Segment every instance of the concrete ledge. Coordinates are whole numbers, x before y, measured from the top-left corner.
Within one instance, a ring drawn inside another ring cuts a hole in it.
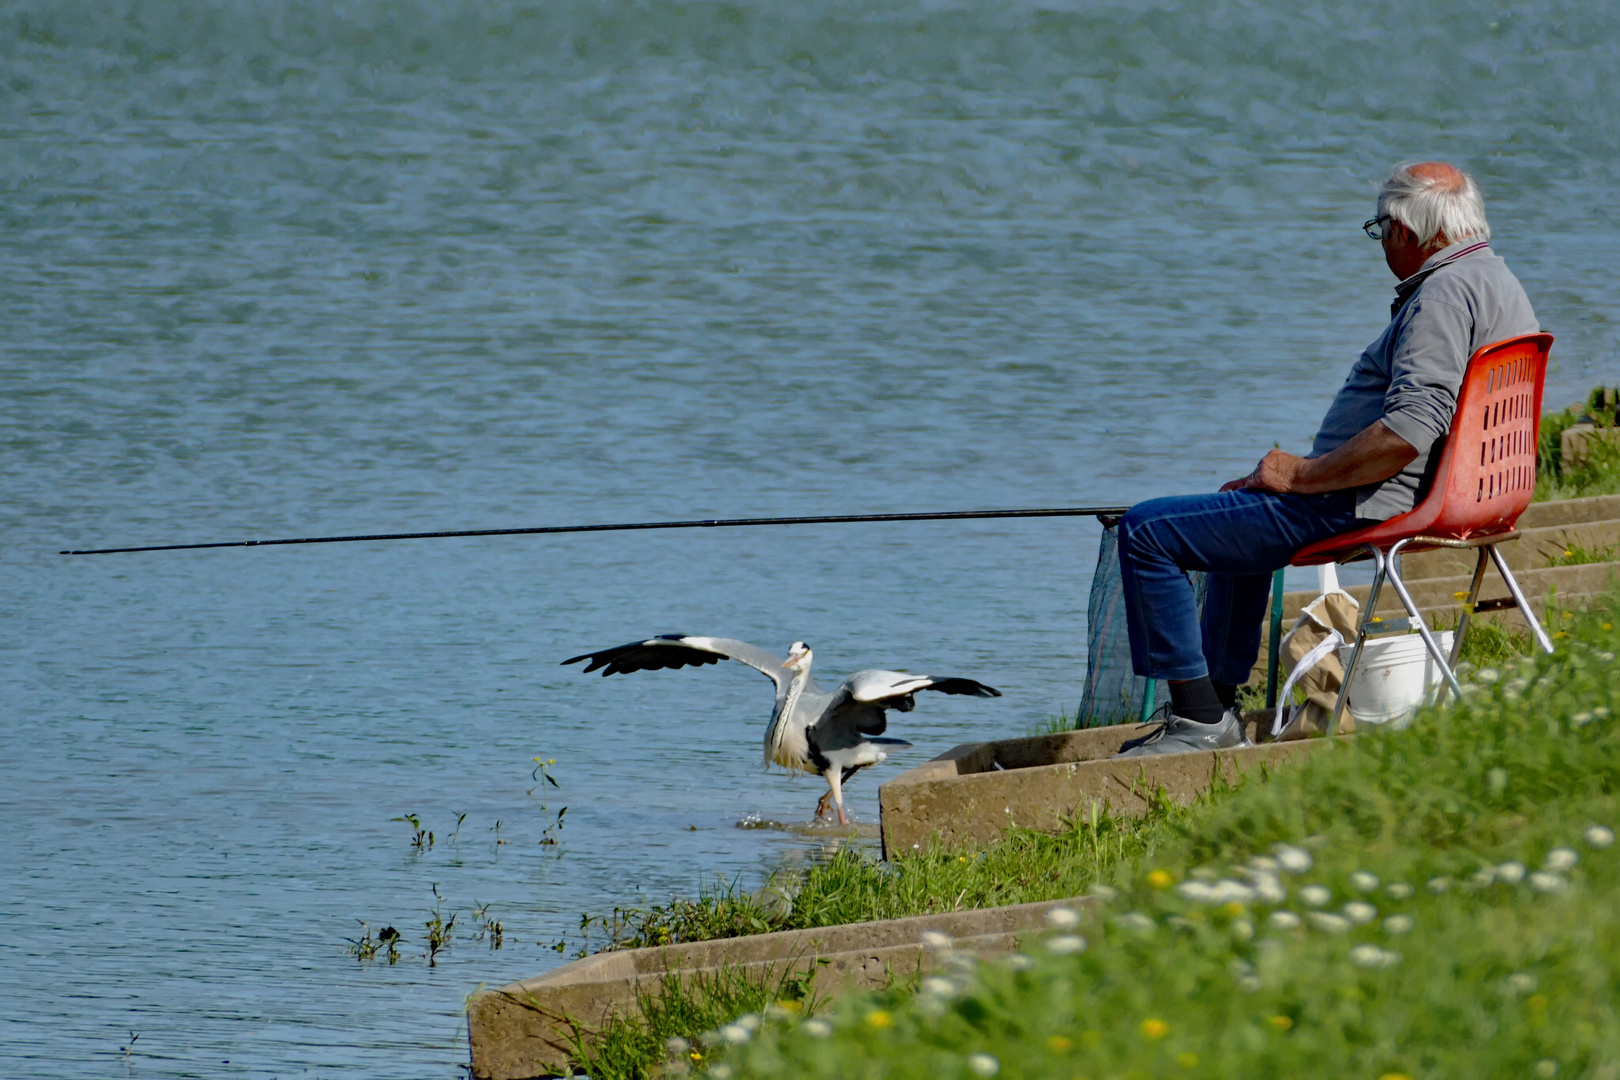
[[[1620,568],[1620,564],[1606,562],[1581,565],[1514,570],[1514,575],[1539,615],[1544,611],[1546,598],[1555,591],[1560,603],[1581,601],[1605,591]],[[1471,581],[1470,573],[1455,576],[1408,581],[1413,598],[1425,615],[1454,621],[1462,612],[1457,594],[1466,593]],[[1284,593],[1284,625],[1291,625],[1303,606],[1316,597],[1313,589]],[[1493,566],[1488,570],[1480,595],[1481,600],[1508,596],[1507,587]],[[1381,592],[1378,613],[1387,616],[1405,614],[1394,588],[1386,588]],[[1482,616],[1511,629],[1516,624],[1523,629],[1522,617],[1515,609]],[[1346,589],[1361,602],[1365,602],[1369,586],[1359,585]]]
[[[813,972],[815,991],[824,994],[846,989],[886,987],[893,979],[913,976],[929,968],[933,954],[919,941],[925,931],[949,934],[956,947],[986,955],[1016,949],[1019,935],[1039,929],[1049,908],[1089,904],[1085,897],[777,933],[597,954],[531,979],[472,995],[467,1009],[472,1075],[479,1080],[522,1080],[561,1073],[570,1059],[573,1034],[597,1029],[613,1016],[637,1012],[640,998],[662,994],[666,978],[673,975],[685,983],[737,972],[752,980],[777,980],[792,974]]]
[[[1593,552],[1620,546],[1620,519],[1595,522],[1573,523],[1522,530],[1520,539],[1501,545],[1500,550],[1516,575],[1524,570],[1546,567],[1570,548],[1578,546]],[[1405,579],[1410,583],[1425,579],[1472,574],[1478,554],[1469,550],[1437,549],[1403,557]],[[1487,587],[1505,589],[1493,564],[1487,571]]]
[[[1148,725],[1125,725],[959,746],[879,787],[884,855],[925,846],[935,837],[945,844],[993,843],[1009,825],[1056,831],[1066,819],[1088,819],[1095,808],[1122,815],[1141,816],[1159,788],[1182,805],[1191,802],[1221,778],[1230,783],[1250,769],[1287,760],[1326,745],[1324,739],[1275,744],[1225,751],[1122,759],[1113,756],[1123,742],[1149,730]]]

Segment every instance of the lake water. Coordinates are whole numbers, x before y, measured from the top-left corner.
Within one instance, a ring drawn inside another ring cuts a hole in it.
[[[758,770],[769,688],[737,665],[600,680],[557,665],[571,654],[668,631],[814,644],[821,673],[878,665],[973,676],[1005,690],[1001,700],[929,699],[893,727],[917,747],[851,783],[852,810],[873,823],[879,781],[968,737],[1019,735],[1078,702],[1095,523],[1054,520],[503,538],[62,559],[60,547],[579,522],[1112,503],[1210,487],[1245,471],[1273,442],[1300,451],[1352,358],[1382,325],[1392,282],[1360,226],[1382,171],[1402,156],[1450,156],[1478,173],[1498,240],[1557,339],[1549,402],[1619,379],[1620,7],[1592,3],[945,3],[397,2],[50,2],[0,4],[0,491],[0,1073],[20,1077],[456,1077],[466,1056],[460,1006],[471,989],[540,973],[580,947],[579,915],[760,877],[820,841],[741,822],[806,822],[820,785]],[[359,963],[346,950],[361,921],[405,932],[402,961]],[[433,967],[420,957],[435,887],[459,936]],[[475,904],[505,930],[498,952],[471,937]],[[546,845],[540,797],[568,809],[559,845]],[[556,790],[535,790],[534,758],[555,759]],[[413,850],[406,813],[436,833],[432,850]]]

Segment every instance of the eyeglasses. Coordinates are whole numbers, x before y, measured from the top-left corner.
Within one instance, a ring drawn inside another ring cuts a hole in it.
[[[1386,234],[1386,229],[1383,222],[1393,222],[1391,217],[1385,215],[1370,219],[1363,223],[1362,227],[1367,236],[1374,240],[1382,240]]]

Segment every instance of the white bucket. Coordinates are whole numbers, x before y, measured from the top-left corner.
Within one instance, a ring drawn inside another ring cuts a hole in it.
[[[1427,696],[1443,679],[1440,667],[1426,650],[1421,634],[1413,634],[1372,639],[1365,642],[1348,698],[1348,710],[1358,723],[1404,725]],[[1454,638],[1454,631],[1435,632],[1442,653],[1449,656]],[[1353,646],[1339,648],[1339,659],[1343,667],[1348,667]]]

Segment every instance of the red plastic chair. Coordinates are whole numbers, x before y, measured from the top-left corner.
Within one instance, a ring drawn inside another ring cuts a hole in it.
[[[1460,391],[1457,408],[1428,495],[1412,510],[1373,526],[1333,537],[1298,550],[1291,564],[1298,567],[1373,558],[1376,570],[1358,625],[1356,639],[1329,726],[1329,734],[1335,734],[1385,578],[1392,584],[1453,693],[1462,695],[1454,670],[1472,613],[1518,607],[1541,647],[1550,653],[1554,650],[1497,546],[1520,536],[1513,526],[1531,500],[1536,480],[1536,452],[1544,377],[1553,336],[1541,332],[1483,346],[1470,358]],[[1400,575],[1400,554],[1438,548],[1478,549],[1478,559],[1449,657],[1444,656]],[[1512,597],[1477,602],[1488,558],[1494,561]]]

